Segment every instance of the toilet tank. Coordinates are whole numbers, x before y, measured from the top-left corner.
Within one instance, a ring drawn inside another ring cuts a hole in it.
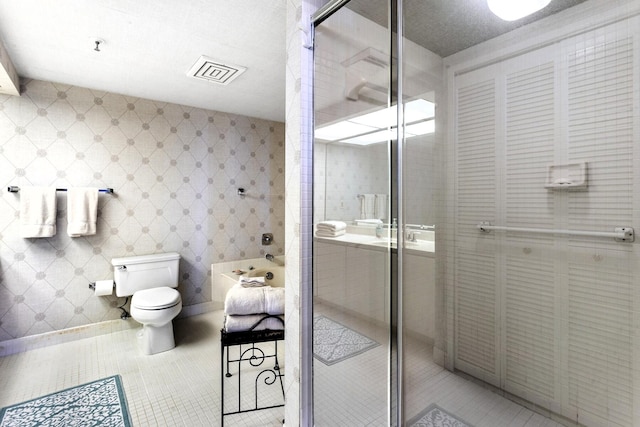
[[[159,287],[169,287],[176,288],[178,285],[178,271],[180,255],[174,252],[137,256],[116,258],[112,259],[112,264],[114,268],[114,278],[116,294],[118,297],[129,296],[133,295],[136,291]]]

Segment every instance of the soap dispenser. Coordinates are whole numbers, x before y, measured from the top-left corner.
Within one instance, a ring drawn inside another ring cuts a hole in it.
[[[383,225],[382,223],[378,223],[375,230],[375,234],[377,238],[381,238],[383,235]]]

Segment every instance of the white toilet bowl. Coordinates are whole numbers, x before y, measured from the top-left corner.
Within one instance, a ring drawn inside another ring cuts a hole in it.
[[[139,335],[141,348],[144,354],[150,355],[170,350],[174,348],[175,344],[172,321],[180,312],[182,308],[182,302],[179,292],[175,289],[168,287],[159,287],[138,291],[134,293],[131,301],[131,314],[132,318],[143,325],[143,328]]]

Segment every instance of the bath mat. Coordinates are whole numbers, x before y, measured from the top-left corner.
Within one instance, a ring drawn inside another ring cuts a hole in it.
[[[25,402],[13,405],[0,409],[0,427],[11,427],[18,426],[22,427],[43,426],[91,426],[132,427],[124,393],[119,375],[117,375],[57,392]]]
[[[428,407],[406,424],[410,427],[472,427],[470,424],[466,423],[455,416],[451,414],[434,404]]]
[[[377,342],[347,327],[324,316],[318,316],[314,318],[313,337],[313,346],[314,356],[326,365],[332,365],[339,362],[362,353],[379,345]]]

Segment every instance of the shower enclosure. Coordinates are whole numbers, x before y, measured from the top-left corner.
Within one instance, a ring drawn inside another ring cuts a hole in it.
[[[315,426],[410,426],[434,418],[476,426],[532,426],[545,425],[640,426],[640,260],[634,235],[640,216],[640,1],[554,0],[540,12],[510,23],[493,15],[484,1],[370,0],[332,1],[314,15],[314,146],[313,339],[313,414]]]

